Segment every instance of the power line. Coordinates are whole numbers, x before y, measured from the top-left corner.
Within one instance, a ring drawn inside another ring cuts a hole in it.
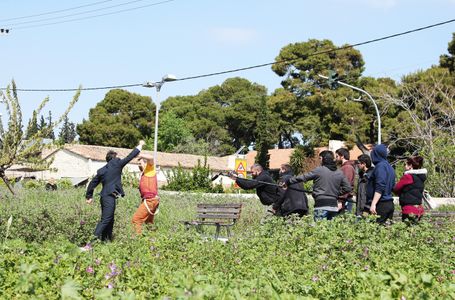
[[[77,21],[95,18],[104,16],[117,14],[125,12],[130,11],[136,10],[148,7],[164,4],[166,3],[176,1],[174,0],[168,0],[164,1],[161,1],[146,5],[120,10],[107,13],[90,16],[72,19],[54,22],[49,23],[32,25],[15,27],[11,28],[11,30],[35,28],[40,27],[59,24]],[[143,1],[145,0],[137,0],[135,1],[130,1],[129,4],[134,2]],[[127,4],[122,4],[125,5]]]
[[[128,5],[139,2],[145,1],[147,0],[133,0],[135,1],[130,1],[110,6],[98,8],[96,9],[88,10],[76,13],[69,14],[61,16],[58,16],[47,18],[35,20],[21,22],[2,25],[4,27],[12,27],[12,29],[25,28],[29,28],[47,25],[49,24],[38,24],[27,26],[14,27],[14,26],[19,25],[35,23],[39,23],[52,20],[61,19],[67,18],[75,16],[87,14],[100,11],[107,10],[118,7]],[[48,23],[51,24],[59,24],[59,22],[55,22],[53,23]],[[64,21],[61,23],[66,22],[70,20],[68,20]],[[79,19],[70,19],[73,20],[73,21]],[[96,16],[92,16],[90,17],[94,17]],[[154,5],[156,5],[155,2]]]
[[[368,44],[377,42],[397,37],[424,30],[443,25],[450,23],[455,22],[455,19],[451,19],[446,21],[422,27],[414,29],[399,33],[386,36],[350,45],[325,50],[312,53],[306,56],[309,57],[329,53],[347,49]],[[269,66],[276,64],[285,63],[291,63],[302,58],[297,58],[295,59],[283,60],[256,65],[235,69],[218,72],[187,77],[175,80],[177,81],[181,81],[201,78],[224,74],[237,72],[242,71]]]
[[[73,7],[65,9],[58,10],[41,13],[37,14],[11,18],[5,19],[0,19],[0,23],[1,22],[16,20],[30,18],[32,18],[46,15],[55,14],[62,12],[73,10],[75,10],[86,7],[93,6],[107,2],[110,2],[114,0],[104,0],[106,1],[101,1],[89,4]]]
[[[89,91],[98,90],[115,89],[133,87],[142,86],[143,84],[141,83],[137,83],[139,84],[134,84],[118,85],[110,86],[94,87],[82,88],[79,90]],[[64,92],[77,91],[80,89],[76,88],[68,88],[64,89],[16,89],[16,91],[27,92]],[[6,88],[0,88],[0,90],[6,90]]]
[[[403,32],[390,35],[350,45],[319,51],[308,54],[305,58],[329,53],[369,44],[397,37],[406,35],[417,32],[455,22],[455,19],[449,20],[422,27],[417,28]],[[240,68],[205,74],[190,76],[178,79],[173,82],[183,81],[209,77],[231,73],[254,69],[281,63],[290,63],[303,58],[294,58],[296,59],[283,60],[261,64]],[[121,88],[142,86],[142,83],[136,83],[136,84],[109,86],[99,87],[83,88],[80,90],[99,90]],[[73,88],[71,89],[16,89],[17,91],[30,92],[54,92],[77,91],[78,89]],[[0,88],[0,90],[6,90],[6,88]]]

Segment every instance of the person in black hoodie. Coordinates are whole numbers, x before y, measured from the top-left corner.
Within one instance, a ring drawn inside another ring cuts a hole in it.
[[[300,216],[307,215],[308,211],[308,200],[302,185],[299,183],[290,185],[287,189],[280,189],[280,197],[273,205],[273,210],[276,215],[285,217],[292,214],[296,214]],[[282,164],[280,168],[280,177],[278,181],[279,185],[285,184],[286,180],[294,176],[290,164]]]
[[[427,177],[427,169],[422,169],[423,159],[421,156],[411,156],[406,161],[405,170],[404,174],[395,186],[393,190],[399,197],[399,202],[402,209],[402,221],[409,221],[412,223],[417,223],[421,218],[424,213],[424,209],[422,203],[424,188],[424,184]]]
[[[241,178],[231,174],[231,179],[235,180],[236,184],[241,188],[247,190],[252,189],[256,189],[256,193],[260,200],[263,205],[269,206],[273,204],[279,197],[279,189],[278,185],[274,185],[275,183],[269,173],[259,164],[253,164],[251,168],[251,172],[253,180],[249,179]]]
[[[369,214],[378,215],[377,222],[383,224],[389,219],[393,219],[394,207],[392,192],[395,182],[395,172],[394,170],[387,160],[388,152],[387,145],[381,144],[374,147],[371,153],[371,160],[375,166],[368,179],[367,188],[367,206],[369,206]]]
[[[321,165],[313,170],[301,176],[288,178],[286,181],[286,186],[290,186],[293,184],[313,180],[313,190],[312,195],[315,201],[314,208],[314,220],[330,220],[338,214],[338,210],[342,207],[338,207],[338,197],[343,194],[351,192],[352,188],[345,176],[340,170],[337,170],[333,152],[327,150],[320,152],[319,157],[321,161]]]

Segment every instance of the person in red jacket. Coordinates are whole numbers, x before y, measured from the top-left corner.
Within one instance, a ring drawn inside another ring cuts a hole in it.
[[[406,161],[405,170],[404,174],[394,188],[394,192],[399,196],[399,202],[402,209],[402,221],[410,221],[411,223],[415,223],[419,221],[424,213],[424,209],[422,203],[424,188],[424,184],[427,177],[427,170],[423,168],[423,158],[420,156],[411,156]]]
[[[341,165],[340,169],[347,179],[351,186],[352,190],[354,189],[354,185],[356,172],[355,167],[355,161],[350,161],[350,155],[349,150],[344,148],[340,148],[335,151],[335,157],[337,164]],[[341,205],[339,213],[342,213],[346,211],[351,212],[353,204],[353,194],[354,193],[350,192],[339,196],[338,200]]]

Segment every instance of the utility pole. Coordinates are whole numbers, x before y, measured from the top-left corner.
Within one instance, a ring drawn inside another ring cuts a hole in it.
[[[329,85],[332,89],[336,88],[338,84],[341,85],[348,87],[352,89],[363,93],[367,95],[373,104],[376,112],[376,114],[378,125],[378,140],[377,145],[381,144],[381,120],[379,110],[377,105],[373,98],[369,93],[364,90],[354,86],[348,84],[338,80],[338,74],[335,72],[331,71],[330,73],[329,71],[329,77],[322,75],[318,74],[318,76],[324,79],[327,79]]]

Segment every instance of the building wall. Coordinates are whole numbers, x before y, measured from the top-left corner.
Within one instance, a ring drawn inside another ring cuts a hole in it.
[[[106,162],[86,158],[65,149],[59,149],[49,157],[53,160],[50,166],[50,170],[34,172],[12,171],[7,171],[7,176],[12,177],[35,177],[36,179],[43,180],[69,178],[88,178],[92,177],[96,174],[97,170],[104,166]],[[171,171],[172,168],[163,166],[158,168],[158,182],[160,186],[167,183],[166,173]],[[219,176],[214,182],[215,184],[222,183],[225,187],[230,187],[234,181],[227,177],[223,176]],[[127,164],[124,170],[133,173],[139,179],[140,172],[137,164]],[[233,171],[235,163],[235,155],[229,158],[229,169]],[[191,171],[193,168],[185,169]],[[214,172],[214,175],[219,172]]]

